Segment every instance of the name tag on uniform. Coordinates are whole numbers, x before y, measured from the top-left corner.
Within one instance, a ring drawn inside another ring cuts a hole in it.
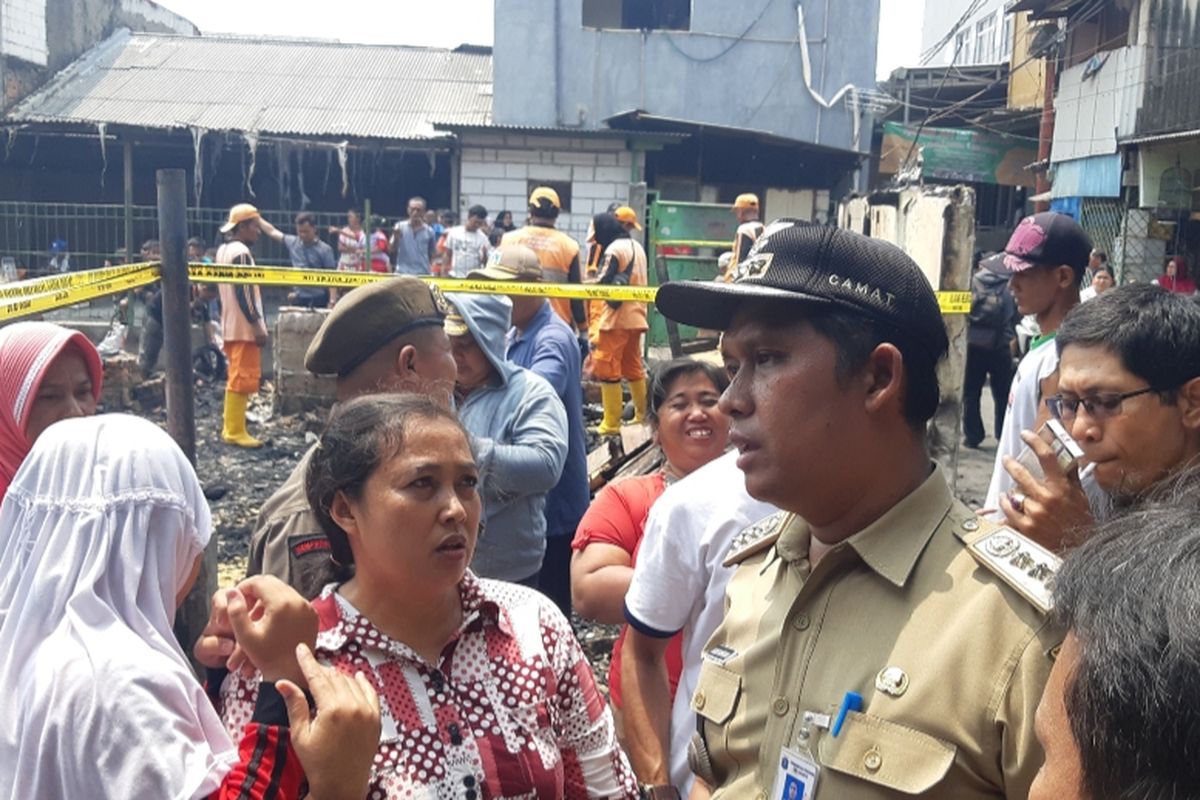
[[[772,800],[812,800],[815,796],[820,767],[810,755],[785,746],[781,751],[773,792],[771,796]]]

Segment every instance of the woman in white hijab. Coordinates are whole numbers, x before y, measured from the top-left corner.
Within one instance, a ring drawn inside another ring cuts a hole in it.
[[[330,723],[324,734],[333,732],[325,701],[374,701],[363,681],[317,673],[305,647],[297,648],[319,711],[310,721],[303,695],[293,684],[281,690],[297,728],[289,729],[261,720],[246,727],[239,754],[171,633],[175,610],[196,579],[203,550],[211,535],[210,515],[194,470],[172,440],[153,423],[120,414],[57,422],[40,437],[14,479],[0,509],[0,685],[7,699],[0,706],[0,797],[59,798],[114,798],[297,797],[303,777],[295,752],[323,766],[334,747],[314,745],[319,720]],[[366,729],[367,754],[373,751],[378,732],[377,709],[373,729]],[[342,757],[357,760],[352,746]],[[368,754],[360,785],[365,789]]]

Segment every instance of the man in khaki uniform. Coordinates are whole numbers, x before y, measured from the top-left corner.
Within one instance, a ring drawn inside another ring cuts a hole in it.
[[[446,304],[440,294],[416,277],[400,276],[361,287],[344,296],[323,323],[306,352],[305,366],[311,373],[336,375],[338,400],[344,401],[360,395],[385,392],[414,392],[426,394],[449,407],[457,371],[444,328]],[[307,599],[315,597],[327,582],[345,579],[335,562],[338,556],[310,510],[305,491],[305,475],[312,450],[307,452],[281,487],[262,505],[251,540],[248,575],[271,574],[288,583]]]
[[[1062,636],[1044,622],[1048,580],[1058,560],[1015,533],[979,520],[953,496],[925,446],[925,428],[939,401],[935,366],[949,346],[935,296],[916,264],[892,245],[833,228],[778,222],[768,226],[731,284],[682,282],[662,286],[656,303],[664,314],[686,324],[725,330],[721,349],[733,381],[719,403],[732,419],[731,435],[749,494],[785,510],[742,533],[726,560],[737,567],[726,591],[726,617],[706,646],[692,706],[699,716],[690,764],[720,798],[775,798],[802,786],[805,798],[852,800],[918,796],[934,798],[1024,798],[1043,756],[1034,735],[1034,713]]]

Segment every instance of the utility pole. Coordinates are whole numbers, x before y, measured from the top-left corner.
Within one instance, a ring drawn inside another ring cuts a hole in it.
[[[195,465],[196,447],[194,408],[194,379],[192,365],[190,294],[186,256],[187,231],[186,222],[186,173],[180,169],[163,169],[156,172],[159,236],[161,251],[161,280],[164,344],[166,356],[166,386],[167,430],[190,461]],[[174,631],[185,653],[189,653],[207,621],[210,599],[217,587],[217,541],[214,535],[205,550],[197,582],[177,614]]]
[[[1046,53],[1045,57],[1043,105],[1039,129],[1038,170],[1036,177],[1035,190],[1038,195],[1043,195],[1051,189],[1048,177],[1048,168],[1055,125],[1054,104],[1057,58],[1057,47],[1051,47]],[[1039,213],[1050,210],[1049,201],[1039,200],[1035,205],[1035,212]]]

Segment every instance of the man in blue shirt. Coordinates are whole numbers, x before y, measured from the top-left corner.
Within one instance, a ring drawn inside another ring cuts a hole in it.
[[[565,407],[568,424],[568,453],[559,482],[548,494],[545,508],[546,526],[546,551],[537,587],[555,602],[568,618],[571,609],[570,580],[571,541],[581,518],[590,503],[585,431],[582,413],[581,354],[575,335],[542,297],[510,295],[512,302],[512,326],[507,335],[507,360],[536,373],[550,383]],[[541,270],[536,252],[522,245],[507,245],[493,250],[486,268],[470,272],[468,278],[531,282],[541,281]]]
[[[407,208],[408,219],[395,223],[391,244],[396,273],[415,275],[431,275],[431,264],[436,255],[437,234],[425,219],[427,207],[426,201],[420,197],[414,197],[409,200]]]
[[[259,226],[264,234],[274,241],[283,244],[289,255],[292,267],[302,269],[336,269],[337,261],[331,246],[319,238],[315,216],[308,212],[302,212],[295,217],[296,234],[285,234],[260,217]],[[288,296],[288,302],[297,305],[323,308],[329,305],[329,290],[325,288],[306,287],[294,289]]]

